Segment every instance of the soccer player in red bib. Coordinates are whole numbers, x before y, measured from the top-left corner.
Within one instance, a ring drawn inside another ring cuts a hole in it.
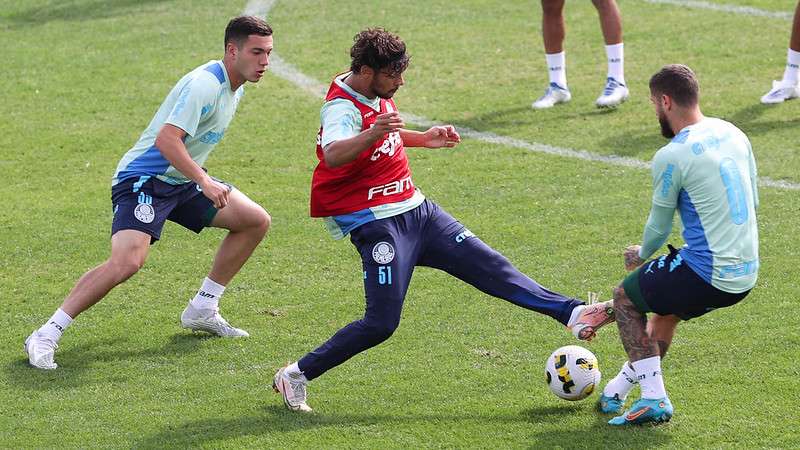
[[[405,129],[392,97],[404,83],[403,74],[409,63],[405,43],[397,36],[382,29],[368,29],[356,35],[351,52],[351,70],[333,79],[321,111],[321,126],[317,139],[316,154],[319,161],[312,178],[311,215],[324,219],[333,237],[339,239],[348,235],[362,258],[366,303],[365,316],[347,325],[319,347],[276,373],[272,387],[283,396],[285,405],[291,410],[308,412],[306,383],[359,353],[381,343],[391,336],[399,324],[404,298],[415,266],[425,266],[440,269],[472,285],[486,293],[549,316],[568,326],[579,339],[591,339],[599,328],[615,319],[610,302],[590,305],[548,290],[520,272],[502,255],[488,246],[455,219],[423,195],[413,183],[404,147],[451,148],[460,143],[460,137],[453,126],[435,126],[424,132]]]

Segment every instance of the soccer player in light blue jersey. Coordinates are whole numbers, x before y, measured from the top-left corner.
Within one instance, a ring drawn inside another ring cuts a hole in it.
[[[599,402],[600,411],[611,413],[622,413],[626,395],[638,381],[642,397],[625,413],[610,420],[611,425],[666,422],[672,417],[673,407],[666,393],[661,372],[661,359],[667,351],[679,322],[701,316],[715,309],[731,306],[745,298],[756,283],[759,264],[756,212],[758,205],[756,166],[751,144],[745,134],[732,124],[722,120],[703,116],[699,107],[699,86],[693,71],[684,65],[667,65],[650,79],[651,96],[664,136],[672,141],[656,153],[652,163],[653,186],[652,206],[641,245],[629,246],[624,253],[626,268],[633,271],[614,292],[614,307],[621,338],[629,359],[618,374],[605,388]],[[685,245],[678,250],[669,245],[669,254],[644,262],[666,242],[670,234],[675,210],[681,218]]]
[[[144,264],[150,245],[159,239],[166,220],[171,220],[197,233],[207,226],[229,230],[218,250],[211,269],[196,295],[181,314],[182,327],[226,337],[248,336],[246,331],[233,327],[219,314],[218,303],[225,288],[264,237],[270,224],[270,217],[265,210],[232,186],[208,175],[203,166],[210,153],[222,138],[237,108],[246,81],[258,82],[266,71],[273,44],[272,29],[260,17],[242,16],[230,21],[225,32],[225,53],[222,60],[208,62],[185,75],[173,88],[138,141],[122,158],[112,179],[112,202],[114,214],[111,233],[111,255],[107,261],[83,275],[51,318],[25,340],[25,349],[32,367],[55,370],[54,352],[64,331],[78,315],[102,299],[110,290],[136,273]]]

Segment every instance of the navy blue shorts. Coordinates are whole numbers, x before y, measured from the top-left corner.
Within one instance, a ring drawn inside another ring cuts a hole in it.
[[[152,177],[134,177],[123,180],[113,187],[111,197],[114,214],[111,233],[112,237],[117,231],[129,229],[140,231],[151,235],[151,244],[160,239],[160,234],[167,219],[197,233],[210,224],[218,210],[213,206],[213,202],[204,195],[197,184],[193,182],[180,185],[172,185]]]
[[[683,261],[678,250],[669,245],[670,253],[647,262],[627,276],[622,284],[625,292],[640,312],[653,312],[660,315],[675,315],[685,320],[701,316],[713,310],[734,305],[746,297],[750,291],[739,293],[729,293],[718,289],[703,279]]]

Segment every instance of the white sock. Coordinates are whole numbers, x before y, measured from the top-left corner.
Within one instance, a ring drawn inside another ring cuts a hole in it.
[[[302,371],[299,369],[298,362],[294,362],[286,367],[285,373],[291,377],[296,379],[299,378],[304,382],[308,382],[308,381]]]
[[[795,51],[790,48],[787,54],[787,63],[785,71],[783,77],[783,82],[790,84],[797,84],[800,78],[799,76],[800,68],[800,51]]]
[[[200,289],[190,303],[195,309],[216,309],[220,298],[224,292],[225,286],[221,285],[206,277],[204,280]]]
[[[632,365],[636,373],[641,390],[642,398],[649,399],[659,399],[667,397],[663,381],[660,364],[660,356],[654,356],[648,358],[633,362]]]
[[[624,400],[630,391],[638,384],[636,372],[629,363],[628,361],[625,361],[616,377],[609,381],[603,391],[603,395],[609,397],[613,397],[615,394],[618,395],[620,400]]]
[[[605,46],[608,62],[608,69],[607,76],[613,78],[621,84],[625,84],[624,71],[624,46],[623,42],[618,44],[608,45]]]
[[[584,308],[585,308],[589,305],[580,305],[575,307],[572,311],[569,319],[567,325],[568,327],[572,327],[574,325]]]
[[[562,88],[567,89],[565,58],[565,52],[564,51],[554,54],[546,54],[546,60],[548,68],[549,78],[550,83],[555,83]]]
[[[59,308],[47,322],[39,328],[39,332],[51,338],[56,341],[60,339],[63,333],[68,327],[72,323],[73,319],[62,310]]]

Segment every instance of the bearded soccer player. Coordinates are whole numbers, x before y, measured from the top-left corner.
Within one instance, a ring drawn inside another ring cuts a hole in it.
[[[391,336],[399,324],[404,298],[415,266],[439,268],[489,294],[552,317],[568,327],[581,339],[591,339],[599,328],[614,320],[610,302],[589,305],[547,290],[520,272],[503,256],[491,248],[418,190],[412,180],[405,147],[452,148],[461,141],[453,126],[435,126],[423,132],[405,129],[392,97],[404,83],[403,73],[410,62],[404,42],[397,36],[381,29],[369,29],[355,35],[350,71],[334,78],[321,111],[321,127],[318,134],[316,152],[319,162],[313,174],[311,193],[311,216],[324,219],[332,236],[338,240],[348,235],[362,258],[366,305],[365,317],[347,325],[319,347],[276,373],[272,387],[283,396],[285,405],[292,410],[308,412],[306,389],[307,383],[359,353],[379,344]]]
[[[612,425],[668,422],[673,414],[673,407],[666,393],[661,371],[661,360],[669,347],[679,321],[699,317],[713,310],[734,305],[746,297],[756,283],[759,265],[756,211],[758,204],[756,165],[751,145],[745,134],[731,123],[702,115],[699,105],[699,86],[694,73],[685,65],[667,65],[650,79],[651,98],[664,136],[672,141],[654,155],[652,168],[653,184],[652,206],[641,244],[628,247],[624,253],[626,268],[633,271],[614,292],[614,308],[622,342],[629,358],[617,376],[607,384],[599,401],[600,410],[607,413],[622,413],[627,393],[639,382],[642,397],[625,413],[608,421]],[[675,210],[682,220],[685,246],[678,250],[669,245],[669,253],[645,263],[666,241],[671,231]]]
[[[113,177],[111,198],[114,212],[111,234],[111,255],[107,261],[83,275],[51,318],[25,340],[25,350],[32,366],[43,369],[55,369],[54,352],[63,333],[78,315],[102,299],[110,290],[136,273],[144,263],[151,245],[159,239],[167,219],[197,233],[207,226],[229,230],[217,252],[210,272],[181,315],[182,327],[226,337],[248,336],[248,332],[231,326],[218,312],[218,302],[228,284],[263,238],[270,224],[270,216],[258,205],[232,186],[208,175],[202,166],[225,132],[243,94],[245,81],[258,82],[266,71],[273,46],[272,30],[267,23],[257,17],[243,16],[230,21],[225,31],[223,59],[206,63],[181,78],[168,95],[137,143],[123,156]]]

